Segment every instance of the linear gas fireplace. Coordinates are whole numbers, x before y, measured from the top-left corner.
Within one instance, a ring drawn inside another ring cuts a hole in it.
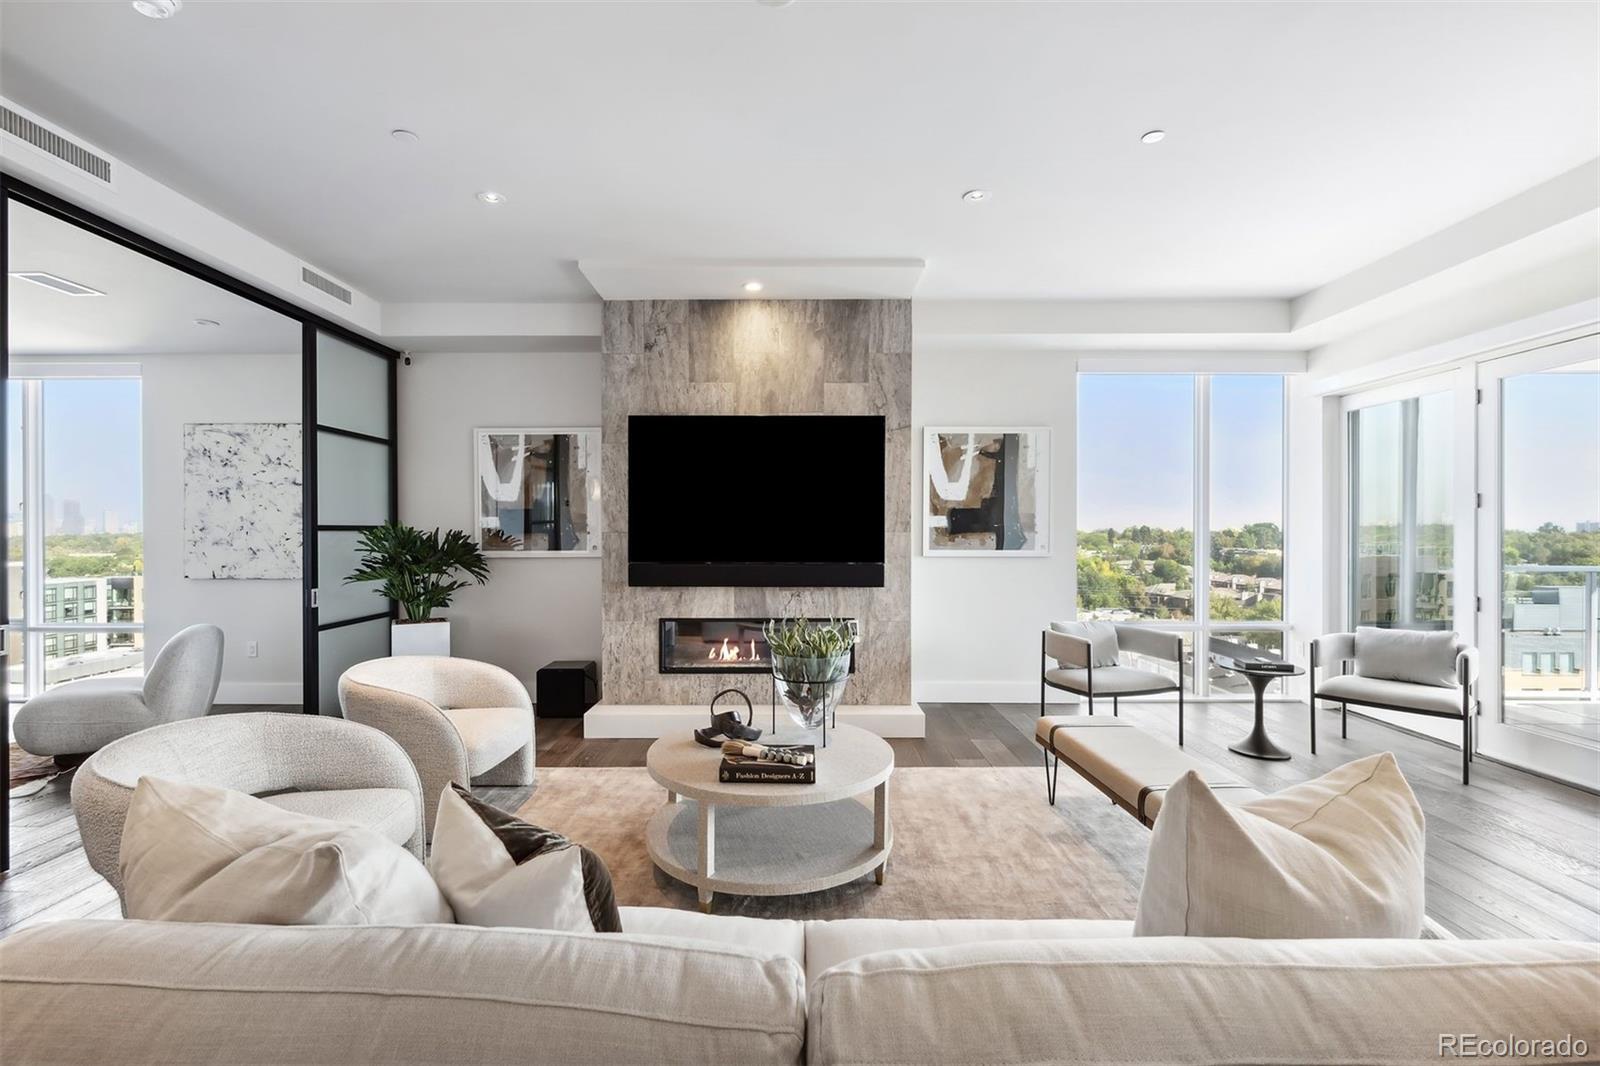
[[[659,669],[661,673],[768,673],[771,667],[769,650],[763,634],[764,619],[742,618],[661,618],[659,622]],[[854,653],[852,649],[851,672],[855,670]],[[828,619],[811,619],[820,623]]]

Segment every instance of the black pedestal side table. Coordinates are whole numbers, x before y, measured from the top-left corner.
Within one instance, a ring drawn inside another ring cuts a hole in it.
[[[1220,655],[1213,655],[1213,661],[1220,667],[1240,674],[1248,679],[1254,691],[1254,721],[1252,731],[1239,742],[1229,746],[1229,750],[1248,757],[1269,760],[1290,760],[1291,753],[1277,745],[1267,734],[1264,719],[1264,691],[1271,680],[1305,675],[1305,669],[1293,664],[1289,669],[1263,669],[1248,661]]]

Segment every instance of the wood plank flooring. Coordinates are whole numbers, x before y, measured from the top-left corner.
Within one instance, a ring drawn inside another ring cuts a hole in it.
[[[1295,755],[1289,762],[1264,762],[1237,756],[1226,747],[1248,731],[1250,708],[1242,703],[1189,704],[1186,723],[1187,751],[1225,766],[1268,792],[1312,777],[1374,751],[1394,751],[1428,818],[1427,912],[1453,933],[1466,937],[1519,937],[1600,940],[1600,797],[1481,759],[1474,762],[1471,786],[1461,786],[1459,753],[1443,745],[1351,714],[1350,739],[1340,740],[1337,713],[1319,715],[1317,756],[1309,755],[1305,704],[1269,703],[1266,716],[1272,736]],[[79,843],[69,800],[70,776],[62,776],[31,797],[13,798],[13,869],[0,880],[0,935],[33,922],[71,917],[116,915],[118,909],[109,886],[90,870]],[[1039,766],[1039,792],[1018,799],[1045,810],[1041,750],[1031,741],[1038,707],[1031,704],[924,704],[928,726],[925,740],[892,740],[899,766]],[[650,740],[583,740],[580,720],[539,720],[537,763],[542,766],[642,766]],[[1176,741],[1176,704],[1126,702],[1122,715],[1150,733]],[[526,799],[530,789],[478,789],[487,801],[513,810]]]

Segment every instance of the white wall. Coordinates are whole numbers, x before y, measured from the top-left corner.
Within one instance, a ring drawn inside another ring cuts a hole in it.
[[[601,362],[598,354],[499,353],[487,354],[413,354],[411,365],[399,368],[400,520],[421,528],[472,529],[474,490],[472,439],[475,427],[570,427],[601,425]],[[601,561],[597,558],[495,558],[489,585],[462,591],[445,615],[452,620],[452,654],[496,663],[519,676],[532,692],[536,670],[551,659],[599,659],[601,648]]]
[[[1075,598],[1076,360],[1069,352],[960,353],[922,350],[914,353],[912,412],[916,477],[912,495],[912,661],[913,699],[931,702],[1027,702],[1039,698],[1039,634],[1047,621],[1072,617]],[[920,523],[923,477],[922,432],[928,425],[1013,427],[1046,426],[1052,429],[1051,526],[1052,555],[1040,558],[959,558],[922,556]]]
[[[144,475],[145,643],[147,664],[176,630],[199,621],[222,626],[227,646],[218,703],[299,703],[302,689],[301,584],[300,580],[192,580],[183,577],[183,426],[189,422],[299,422],[301,418],[300,353],[275,355],[152,355],[140,356],[144,435],[143,471]],[[247,658],[246,643],[258,642],[259,658]]]

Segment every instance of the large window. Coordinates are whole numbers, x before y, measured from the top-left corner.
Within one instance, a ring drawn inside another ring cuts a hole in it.
[[[1451,393],[1436,391],[1349,411],[1350,473],[1350,617],[1354,625],[1402,628],[1451,629],[1454,609],[1453,414]]]
[[[9,554],[11,650],[7,679],[11,699],[22,700],[63,682],[94,676],[139,675],[143,669],[143,564],[140,382],[137,378],[25,377],[8,382],[11,437],[6,488]]]
[[[1209,651],[1238,652],[1248,648],[1280,655],[1283,649],[1284,545],[1284,380],[1280,375],[1084,374],[1079,379],[1078,510],[1078,616],[1150,625],[1185,632],[1186,674],[1198,695],[1248,692],[1244,678],[1209,667]]]

